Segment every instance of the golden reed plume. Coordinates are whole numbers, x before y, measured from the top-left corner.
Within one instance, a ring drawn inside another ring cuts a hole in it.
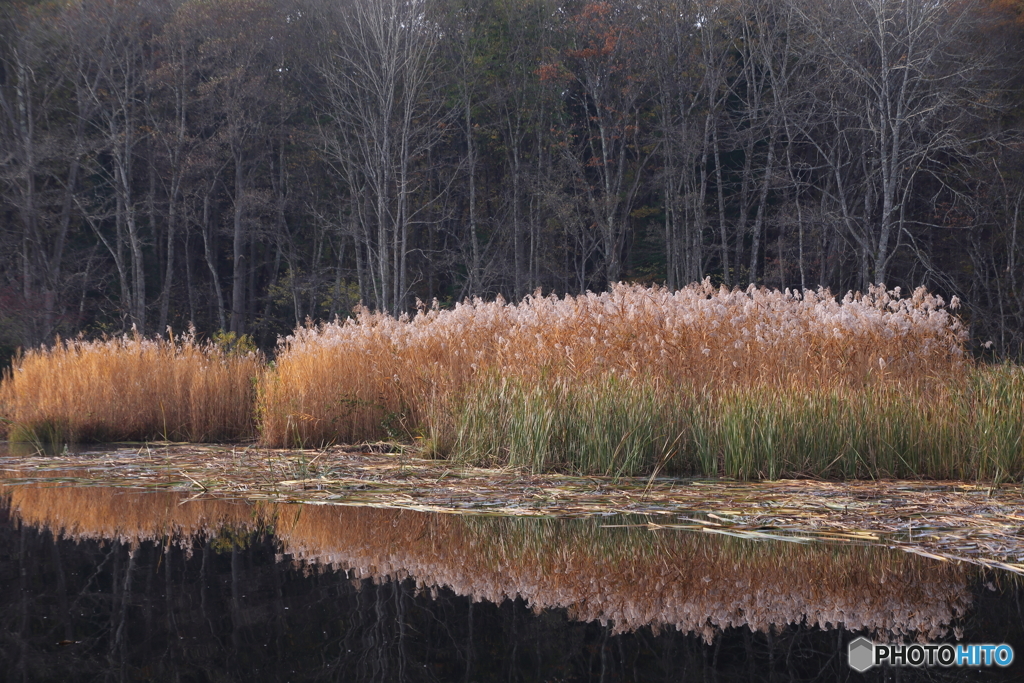
[[[200,441],[234,440],[253,435],[254,384],[264,370],[264,360],[258,352],[230,351],[212,343],[200,343],[191,332],[172,340],[148,339],[133,334],[101,341],[59,340],[53,346],[31,350],[16,358],[0,389],[0,403],[13,423],[11,437],[34,441],[109,441],[155,439]]]

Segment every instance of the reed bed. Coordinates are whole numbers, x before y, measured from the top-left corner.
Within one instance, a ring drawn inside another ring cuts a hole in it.
[[[964,351],[965,331],[948,304],[920,288],[908,296],[879,287],[837,299],[827,291],[727,290],[704,281],[677,291],[618,283],[609,292],[571,297],[531,296],[518,303],[467,301],[450,310],[421,306],[414,316],[395,317],[363,310],[347,321],[302,327],[279,343],[274,363],[268,367],[261,356],[184,336],[170,342],[126,336],[98,342],[64,342],[20,356],[0,387],[0,412],[12,425],[12,437],[31,441],[152,439],[235,440],[257,432],[264,446],[301,447],[419,437],[426,453],[461,463],[617,475],[659,472],[749,478],[816,476],[840,478],[921,477],[1003,481],[1024,479],[1024,372],[1019,366],[977,366]]]
[[[421,307],[415,316],[398,318],[364,311],[348,321],[301,328],[280,343],[275,369],[264,378],[259,401],[261,438],[265,445],[306,447],[379,438],[422,436],[429,452],[463,462],[609,474],[661,471],[754,478],[810,475],[843,477],[915,476],[1014,479],[1024,471],[1020,436],[1024,428],[1021,400],[1024,378],[1017,367],[977,368],[964,351],[965,332],[945,301],[918,288],[910,297],[879,287],[838,300],[827,291],[727,290],[704,281],[678,291],[621,284],[604,293],[562,298],[531,296],[519,303],[469,301],[449,310]]]
[[[559,383],[528,385],[495,375],[473,384],[456,406],[452,457],[458,461],[504,463],[537,471],[566,470],[620,475],[656,472],[749,479],[772,479],[808,476],[838,479],[917,478],[1002,481],[1019,480],[1024,472],[1024,372],[1015,366],[974,368],[965,376],[925,390],[887,384],[810,390],[800,387],[737,387],[718,392],[671,388],[651,380],[623,380],[613,375],[579,385]]]
[[[100,341],[58,340],[54,346],[31,350],[16,358],[5,378],[0,393],[7,418],[11,421],[10,439],[44,443],[53,442],[108,441],[155,439],[199,441],[236,440],[252,436],[256,382],[266,367],[262,356],[256,352],[232,351],[210,342],[199,342],[192,333],[173,339],[146,339],[134,334]]]

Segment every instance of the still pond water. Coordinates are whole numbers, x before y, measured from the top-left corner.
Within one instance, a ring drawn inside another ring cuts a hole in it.
[[[648,528],[643,517],[498,518],[357,507],[260,503],[191,497],[183,493],[91,487],[20,485],[0,489],[0,679],[15,681],[321,681],[952,681],[1024,679],[1024,592],[1014,577],[864,545],[762,541]],[[886,639],[1013,644],[1019,664],[1003,670],[945,669],[850,671],[846,644],[859,633]]]

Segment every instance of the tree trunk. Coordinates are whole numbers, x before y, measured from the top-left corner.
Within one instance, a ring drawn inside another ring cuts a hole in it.
[[[245,233],[243,227],[243,222],[245,203],[245,176],[243,166],[243,154],[240,148],[236,148],[234,155],[234,191],[232,252],[233,258],[232,295],[230,331],[240,336],[244,333],[245,275],[246,271],[245,256]]]

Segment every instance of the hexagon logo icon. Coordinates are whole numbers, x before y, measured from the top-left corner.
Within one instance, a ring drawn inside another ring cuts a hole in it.
[[[864,672],[871,668],[874,664],[874,644],[866,638],[862,636],[850,642],[848,648],[848,658],[849,666],[854,670],[860,673]]]

